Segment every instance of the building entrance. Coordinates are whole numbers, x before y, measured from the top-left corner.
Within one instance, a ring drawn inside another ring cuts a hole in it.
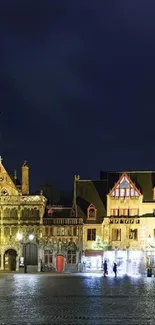
[[[4,269],[10,271],[15,271],[16,269],[16,260],[17,254],[16,250],[12,249],[7,249],[9,250],[5,251],[4,258]]]

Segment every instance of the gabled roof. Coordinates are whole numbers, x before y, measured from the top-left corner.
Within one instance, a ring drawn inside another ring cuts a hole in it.
[[[78,208],[78,216],[82,217],[85,223],[101,223],[103,220],[104,216],[106,216],[106,182],[104,181],[96,180],[98,181],[88,180],[77,180],[76,183],[76,201]],[[87,220],[87,210],[91,204],[93,204],[97,210],[97,216],[96,220]]]
[[[117,186],[121,186],[121,181],[122,183],[124,182],[128,183],[132,186],[139,196],[141,195],[140,189],[139,191],[138,189],[131,179],[127,173],[123,173],[119,178],[117,182],[113,187],[111,191],[110,190],[109,195],[111,195],[113,191],[117,188],[119,187]]]
[[[125,173],[126,174],[130,177],[131,181],[135,184],[136,188],[140,191],[143,196],[143,200],[146,201],[153,201],[153,189],[155,186],[155,171],[118,171],[120,172],[114,171],[110,171],[102,172],[101,170],[100,175],[100,179],[105,181],[107,187],[107,191],[110,192],[113,187],[118,181],[121,175]]]

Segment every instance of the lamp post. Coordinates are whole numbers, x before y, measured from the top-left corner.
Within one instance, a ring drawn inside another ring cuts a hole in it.
[[[26,248],[27,244],[28,244],[33,241],[34,237],[34,234],[32,233],[28,235],[28,240],[26,241],[23,240],[23,235],[19,233],[17,233],[17,239],[21,242],[19,243],[23,244],[24,250],[24,273],[27,273],[27,261]]]

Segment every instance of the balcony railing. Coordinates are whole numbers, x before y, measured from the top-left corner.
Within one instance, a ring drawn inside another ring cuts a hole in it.
[[[44,218],[43,221],[43,225],[82,225],[83,223],[83,219],[71,218]]]

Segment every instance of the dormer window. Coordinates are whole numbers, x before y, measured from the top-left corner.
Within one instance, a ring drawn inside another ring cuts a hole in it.
[[[71,209],[70,214],[71,217],[75,217],[75,210],[73,209]]]
[[[96,218],[97,210],[93,204],[92,204],[88,207],[87,212],[87,219],[90,220],[96,220]]]
[[[53,212],[52,208],[49,208],[48,211],[48,215],[52,216]]]

